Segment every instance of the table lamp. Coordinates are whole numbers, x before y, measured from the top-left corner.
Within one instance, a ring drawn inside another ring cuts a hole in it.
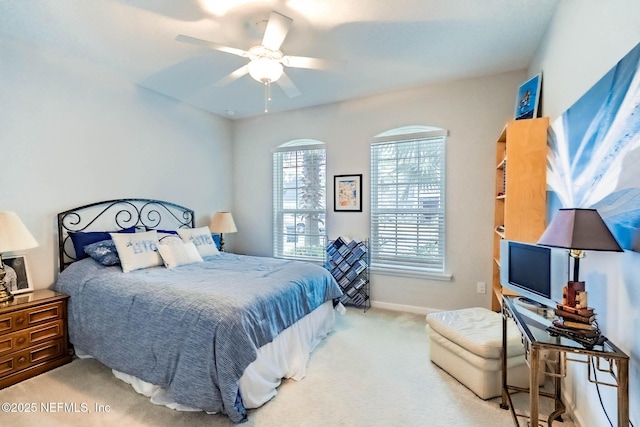
[[[579,269],[580,259],[585,257],[585,250],[622,252],[622,249],[598,213],[596,209],[567,208],[559,210],[536,244],[544,246],[569,249],[569,255],[573,260],[573,279],[568,284],[568,298],[570,306],[575,306],[575,297],[576,291],[584,291],[584,282],[579,281]]]
[[[33,248],[38,246],[37,242],[20,219],[14,212],[5,211],[0,213],[0,303],[7,302],[13,300],[13,296],[6,286],[4,279],[6,274],[4,264],[2,260],[2,253],[23,250]]]
[[[229,212],[216,212],[213,218],[210,223],[209,227],[212,233],[220,233],[220,250],[224,252],[224,246],[223,233],[232,233],[237,232],[237,229],[231,213]]]

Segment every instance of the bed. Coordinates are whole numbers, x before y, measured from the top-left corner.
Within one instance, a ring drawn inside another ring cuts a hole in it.
[[[333,301],[341,295],[339,287],[328,271],[317,265],[297,261],[223,253],[202,255],[200,262],[171,265],[163,255],[164,264],[137,268],[124,272],[131,264],[122,242],[127,241],[126,250],[141,247],[136,240],[148,236],[160,236],[156,247],[165,249],[163,238],[173,239],[196,232],[194,211],[172,203],[145,199],[122,199],[96,203],[58,213],[60,273],[53,288],[69,295],[68,324],[70,341],[78,353],[94,357],[112,369],[116,375],[159,403],[178,409],[223,413],[236,423],[246,421],[247,408],[258,407],[273,397],[282,378],[304,378],[308,356],[318,342],[332,330],[334,318]],[[78,254],[78,241],[90,236],[99,240],[101,232],[110,238],[84,245],[86,252],[93,246],[117,245],[121,263],[103,265],[103,258]],[[184,252],[191,241],[184,240],[184,248],[177,243],[177,248]]]

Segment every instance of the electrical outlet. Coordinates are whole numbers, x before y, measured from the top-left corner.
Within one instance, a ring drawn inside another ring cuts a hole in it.
[[[484,282],[477,282],[477,293],[485,294],[486,292],[486,283]]]

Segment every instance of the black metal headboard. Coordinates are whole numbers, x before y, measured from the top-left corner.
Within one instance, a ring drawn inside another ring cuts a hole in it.
[[[115,200],[103,201],[77,207],[57,214],[58,234],[59,266],[60,272],[77,260],[70,237],[68,232],[113,231],[131,227],[143,227],[147,229],[162,229],[195,228],[195,211],[173,203],[150,199],[119,199]]]

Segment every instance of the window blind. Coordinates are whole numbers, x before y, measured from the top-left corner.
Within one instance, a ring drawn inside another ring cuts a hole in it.
[[[285,147],[273,153],[273,252],[275,257],[279,257],[322,261],[324,257],[326,206],[326,149],[312,146],[308,148],[296,147]]]
[[[371,145],[371,253],[372,265],[382,267],[421,269],[443,274],[445,265],[445,137],[446,133],[442,131],[405,135],[394,135],[376,139]]]

